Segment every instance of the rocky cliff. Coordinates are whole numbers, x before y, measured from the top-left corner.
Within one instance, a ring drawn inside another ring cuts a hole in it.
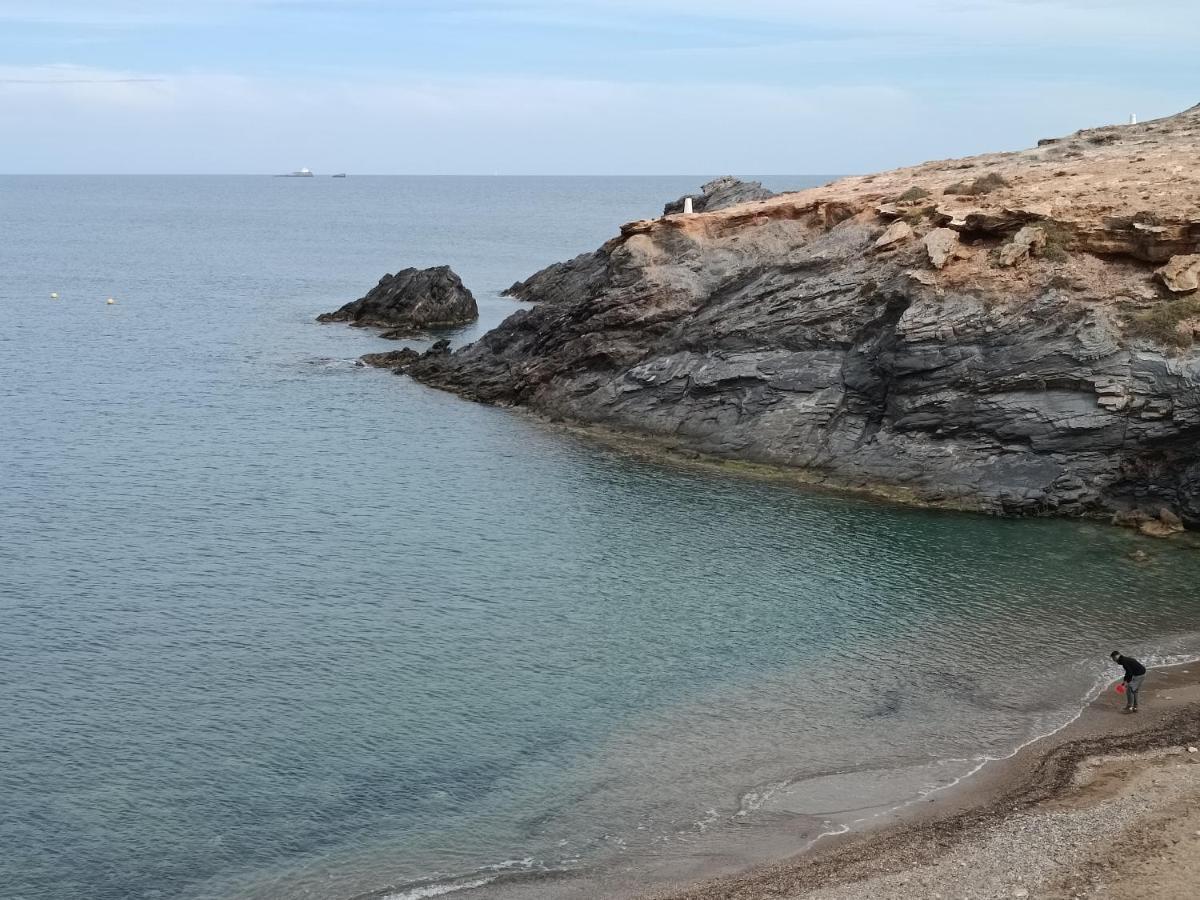
[[[1086,130],[1024,151],[929,163],[707,212],[635,222],[560,278],[533,283],[520,296],[549,302],[516,313],[472,346],[406,364],[411,376],[484,402],[520,405],[550,416],[651,435],[705,453],[812,470],[835,484],[884,488],[921,501],[1009,514],[1115,515],[1200,527],[1200,247],[1200,117],[1200,106],[1169,119]]]

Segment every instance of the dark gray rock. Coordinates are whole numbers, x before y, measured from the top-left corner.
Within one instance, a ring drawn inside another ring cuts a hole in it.
[[[587,298],[604,284],[607,266],[607,257],[603,248],[580,255],[568,261],[552,264],[524,280],[515,283],[502,293],[519,300],[538,302],[565,302]]]
[[[475,299],[456,274],[447,265],[421,270],[410,268],[384,276],[366,296],[346,304],[336,311],[318,316],[320,322],[347,322],[354,325],[389,328],[382,337],[395,339],[407,337],[427,330],[465,325],[479,318]]]
[[[408,368],[412,377],[484,402],[527,407],[549,417],[656,437],[683,450],[798,468],[830,484],[871,489],[902,499],[1009,515],[1088,515],[1169,529],[1200,528],[1200,311],[1160,282],[1155,270],[1174,255],[1200,254],[1200,215],[1176,193],[1162,195],[1151,219],[1136,210],[1145,176],[1130,156],[1157,147],[1169,177],[1190,178],[1186,162],[1200,152],[1200,109],[1144,128],[1143,141],[1098,145],[1074,167],[1093,178],[1062,178],[1034,152],[988,156],[969,163],[939,162],[778,197],[758,206],[630,223],[600,250],[572,261],[525,289],[527,298],[555,300],[517,312],[474,344],[447,355],[425,355]],[[1004,172],[1006,184],[977,200],[944,197],[907,218],[914,235],[882,253],[875,246],[897,214],[879,205],[914,183],[943,184],[950,172],[968,165]],[[1016,258],[1003,253],[1032,224],[1042,233]],[[935,268],[925,238],[941,230],[949,241]]]
[[[738,204],[772,197],[776,195],[757,181],[746,182],[732,176],[722,176],[703,185],[699,195],[692,195],[694,212],[714,211]],[[663,215],[669,215],[683,212],[685,196],[664,205]]]
[[[368,366],[391,369],[396,372],[407,372],[412,365],[422,359],[436,359],[449,356],[451,352],[451,343],[449,339],[442,339],[435,342],[423,353],[411,348],[402,348],[398,350],[365,354],[358,359],[361,364]]]
[[[418,351],[406,347],[398,350],[365,354],[358,359],[364,365],[380,368],[402,369],[419,359],[421,355]]]
[[[1049,282],[1025,300],[1000,304],[966,291],[931,286],[904,271],[922,259],[920,245],[909,249],[910,256],[883,263],[869,250],[879,231],[851,218],[810,239],[803,259],[793,250],[784,257],[748,259],[734,272],[723,254],[682,255],[670,274],[642,267],[641,252],[623,246],[610,253],[607,279],[589,298],[519,311],[476,343],[447,357],[423,357],[408,370],[416,378],[485,402],[527,406],[553,417],[656,435],[705,453],[825,472],[833,484],[887,488],[915,500],[1006,514],[1107,514],[1127,508],[1172,509],[1191,527],[1200,527],[1200,353],[1176,358],[1155,347],[1129,348],[1107,310],[1091,309]]]

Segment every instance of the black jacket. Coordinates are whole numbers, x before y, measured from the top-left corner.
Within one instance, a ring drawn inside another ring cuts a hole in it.
[[[1115,661],[1124,668],[1125,674],[1123,681],[1126,683],[1130,682],[1133,677],[1141,676],[1146,673],[1146,668],[1137,660],[1133,658],[1119,655]]]

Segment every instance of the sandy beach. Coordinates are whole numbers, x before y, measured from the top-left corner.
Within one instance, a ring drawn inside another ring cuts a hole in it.
[[[758,900],[762,898],[811,898],[815,900],[862,900],[880,898],[930,898],[986,900],[993,898],[1121,898],[1135,895],[1142,900],[1178,900],[1196,896],[1200,886],[1200,753],[1194,749],[1200,741],[1200,663],[1153,671],[1142,692],[1141,711],[1130,716],[1122,712],[1123,699],[1110,688],[1066,728],[985,769],[956,789],[935,795],[919,810],[907,809],[901,819],[864,833],[835,837],[794,860],[675,892],[655,894],[656,900]]]

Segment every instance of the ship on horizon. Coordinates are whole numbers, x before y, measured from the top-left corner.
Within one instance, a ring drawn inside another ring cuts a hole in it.
[[[293,172],[277,175],[274,177],[302,177],[309,178],[314,177],[314,173],[309,168],[301,168],[302,169]]]

